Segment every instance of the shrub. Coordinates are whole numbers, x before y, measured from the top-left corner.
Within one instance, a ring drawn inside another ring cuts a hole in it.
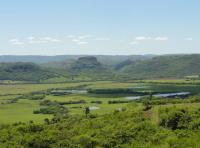
[[[143,102],[144,108],[143,110],[146,111],[151,109],[152,108],[151,104],[149,100],[146,100]]]
[[[191,115],[189,114],[187,110],[183,109],[178,109],[180,110],[170,110],[169,113],[165,114],[161,117],[160,125],[163,126],[170,128],[173,130],[179,129],[183,129],[187,128],[192,119]]]
[[[63,113],[67,113],[68,112],[67,108],[64,108],[66,107],[59,105],[55,105],[57,106],[49,106],[41,108],[38,110],[33,111],[34,114],[52,114]]]
[[[133,102],[130,100],[111,100],[107,102],[109,103],[107,104],[115,104],[128,103]]]
[[[73,104],[85,104],[87,102],[84,100],[80,100],[78,101],[71,101],[59,102],[60,105],[64,105]]]
[[[100,104],[102,104],[102,101],[91,101],[91,103]]]

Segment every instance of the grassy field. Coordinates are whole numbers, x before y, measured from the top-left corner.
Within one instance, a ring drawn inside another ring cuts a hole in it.
[[[37,123],[42,122],[43,122],[44,118],[51,118],[51,116],[49,115],[42,115],[44,114],[37,115],[33,114],[33,110],[38,109],[39,107],[38,101],[24,100],[19,100],[19,102],[17,103],[12,104],[8,104],[0,105],[0,123],[6,124],[7,123],[23,122],[27,122],[31,120]]]
[[[75,104],[65,105],[66,107],[70,109],[70,113],[72,114],[76,114],[76,113],[80,114],[84,114],[84,111],[85,107],[98,107],[98,109],[91,110],[91,113],[98,114],[104,114],[108,113],[113,112],[118,109],[120,109],[126,106],[127,105],[126,103],[120,104],[108,104],[108,101],[111,100],[123,100],[125,99],[120,97],[118,98],[112,98],[100,97],[102,98],[93,97],[85,95],[70,95],[66,96],[47,96],[45,99],[53,101],[61,102],[70,101],[75,101],[84,100],[87,102],[84,104]],[[99,101],[103,102],[101,104],[95,103],[91,103],[91,101]]]
[[[35,101],[29,100],[20,100],[16,103],[8,104],[7,102],[12,99],[20,95],[16,95],[18,94],[25,94],[38,91],[44,91],[48,89],[55,88],[70,88],[77,87],[82,85],[89,84],[91,84],[87,82],[82,82],[84,83],[71,83],[49,84],[14,84],[16,85],[10,84],[6,84],[0,85],[0,123],[8,123],[21,122],[27,122],[31,120],[35,122],[43,122],[44,118],[51,117],[50,115],[34,114],[33,115],[33,111],[39,108],[39,101]],[[90,101],[94,100],[97,98],[93,98],[84,96],[77,95],[73,95],[71,96],[62,96],[58,97],[54,96],[47,96],[46,99],[59,102],[73,100],[85,100],[89,103],[81,105],[82,109],[79,108],[80,109],[74,108],[79,105],[66,105],[66,107],[70,109],[70,113],[74,114],[75,113],[80,113],[78,114],[84,113],[83,108],[86,106],[93,106],[100,107],[99,110],[95,110],[91,112],[97,113],[101,113],[102,114],[107,113],[110,111],[114,111],[114,109],[119,108],[125,105],[126,104],[117,105],[119,104],[113,105],[109,105],[106,99],[100,99],[104,101],[101,105],[91,104]],[[102,82],[97,82],[101,86]],[[109,83],[107,82],[103,82],[104,83]]]
[[[102,89],[117,88],[129,88],[142,85],[142,82],[141,84],[139,83],[126,83],[116,82],[112,82],[106,81],[108,82],[102,82],[94,83],[88,86],[87,88],[97,89],[104,88]]]
[[[138,80],[130,81],[130,82],[145,83],[159,83],[168,84],[166,83],[171,84],[200,84],[200,80],[198,79],[192,79],[194,80],[190,79],[172,79],[166,78],[168,79],[156,79],[142,80]]]
[[[0,95],[13,94],[21,94],[28,93],[36,91],[40,91],[49,89],[54,88],[64,88],[77,87],[81,85],[88,84],[90,83],[84,82],[82,83],[64,83],[48,84],[22,84],[10,85],[8,84],[4,85],[0,85]]]
[[[1,104],[5,103],[11,99],[13,99],[17,97],[19,95],[7,95],[5,96],[0,96],[0,104]]]
[[[53,116],[51,115],[37,114],[33,114],[33,111],[39,109],[41,100],[30,100],[30,98],[22,99],[19,100],[15,103],[8,103],[9,101],[21,95],[18,94],[25,94],[38,91],[45,91],[52,88],[59,89],[75,89],[81,86],[85,86],[80,89],[105,89],[128,88],[132,88],[138,91],[148,91],[167,92],[188,91],[194,93],[199,94],[200,86],[195,84],[181,84],[183,85],[170,84],[162,82],[157,84],[153,83],[149,79],[149,83],[146,79],[146,83],[130,83],[132,82],[127,83],[106,81],[92,82],[68,83],[46,84],[6,84],[0,85],[0,123],[4,123],[27,122],[31,120],[37,122],[42,123],[45,118],[50,118]],[[100,115],[105,114],[111,113],[122,108],[126,108],[129,103],[125,103],[109,104],[108,101],[119,100],[126,100],[123,95],[117,94],[119,95],[102,95],[80,94],[71,94],[67,95],[59,96],[50,95],[46,95],[45,100],[55,101],[58,102],[77,101],[84,100],[86,103],[78,104],[72,104],[64,105],[69,111],[70,114],[83,114],[84,116],[85,107],[90,107],[95,109],[91,109],[91,113]],[[159,120],[158,113],[161,108],[170,107],[170,105],[157,105],[152,108],[147,114],[156,124]],[[191,107],[198,107],[200,104],[196,103],[191,104],[179,104],[176,106]],[[137,108],[143,107],[141,103],[131,103]],[[101,101],[100,105],[97,103],[90,103],[93,101]]]

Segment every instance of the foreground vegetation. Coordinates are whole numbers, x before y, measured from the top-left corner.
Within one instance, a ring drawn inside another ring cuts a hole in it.
[[[141,82],[130,82],[126,83],[122,82],[100,81],[98,82],[64,83],[50,84],[6,84],[0,85],[0,147],[35,147],[40,148],[63,147],[83,147],[87,148],[98,147],[105,147],[109,148],[114,147],[176,147],[184,148],[200,146],[199,140],[200,136],[200,104],[199,85],[186,83],[180,84],[168,84],[163,82],[159,83]],[[155,93],[168,93],[170,92],[191,92],[190,96],[169,98],[162,98],[151,96]],[[137,100],[129,100],[125,97],[132,96],[138,95],[144,95],[143,99]]]
[[[68,115],[59,119],[56,117],[51,120],[45,120],[45,124],[36,124],[32,122],[26,124],[22,123],[18,123],[11,125],[2,125],[0,132],[0,147],[22,147],[63,147],[182,147],[180,148],[195,147],[200,145],[199,141],[200,135],[200,109],[198,108],[189,109],[182,107],[165,107],[158,110],[158,121],[152,121],[153,117],[153,110],[143,111],[142,107],[135,104],[131,104],[126,107],[126,110],[118,111],[105,115],[95,115],[91,114],[90,116],[86,117],[82,115],[78,115],[74,116]]]

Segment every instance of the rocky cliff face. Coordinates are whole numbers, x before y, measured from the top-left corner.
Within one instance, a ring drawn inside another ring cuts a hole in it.
[[[101,68],[102,65],[98,62],[96,57],[88,56],[86,57],[82,57],[78,59],[72,67],[73,70],[79,70],[90,69],[94,69]]]

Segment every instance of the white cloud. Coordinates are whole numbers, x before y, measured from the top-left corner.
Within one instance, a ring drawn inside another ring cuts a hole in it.
[[[30,44],[34,44],[49,43],[57,43],[62,41],[60,40],[55,38],[49,37],[35,37],[31,36],[29,37],[25,37],[27,38],[22,39],[22,41],[18,39],[13,39],[9,40],[9,42],[15,45],[19,45]]]
[[[136,45],[140,43],[137,41],[133,41],[129,43],[132,45]]]
[[[68,35],[67,38],[75,38],[77,36],[73,35]]]
[[[140,41],[145,40],[151,40],[153,38],[151,37],[139,36],[134,39]]]
[[[188,41],[192,41],[194,39],[191,37],[187,37],[186,40]]]
[[[27,37],[27,43],[32,44],[44,43],[40,38],[32,37]]]
[[[81,40],[77,39],[72,39],[73,42],[79,42]]]
[[[161,36],[157,37],[145,36],[139,36],[134,39],[137,41],[146,41],[150,40],[155,41],[167,41],[168,39],[168,37],[159,37]]]
[[[71,35],[67,37],[71,38],[71,41],[76,43],[78,45],[84,45],[89,43],[86,41],[86,40],[92,36],[90,35],[85,35],[75,36]]]
[[[9,42],[13,42],[20,41],[18,39],[10,39]]]
[[[84,41],[80,41],[76,43],[79,45],[83,45],[88,44],[88,42]]]
[[[50,43],[61,42],[61,40],[55,38],[49,37],[36,37],[30,36],[32,37],[27,37],[26,39],[27,43],[31,44],[38,43]]]
[[[11,43],[14,45],[24,45],[25,43],[20,41],[16,41],[16,42]]]
[[[47,42],[61,42],[61,40],[50,37],[44,37],[39,39],[42,41]]]
[[[14,45],[22,45],[26,44],[18,39],[12,39],[8,41],[10,42],[10,43]]]
[[[34,40],[36,38],[32,36],[29,37],[27,37],[27,40]]]
[[[168,37],[155,37],[154,40],[159,41],[167,41],[168,39]]]
[[[104,37],[100,37],[92,38],[92,35],[88,34],[84,35],[68,35],[67,38],[70,38],[71,41],[77,43],[75,44],[81,45],[88,44],[88,40],[103,41],[109,41],[110,39],[111,38]]]
[[[104,38],[96,38],[93,40],[100,41],[109,41],[110,39],[111,38],[106,38],[102,37]]]
[[[91,37],[91,35],[82,35],[77,37],[80,39],[86,39]]]

